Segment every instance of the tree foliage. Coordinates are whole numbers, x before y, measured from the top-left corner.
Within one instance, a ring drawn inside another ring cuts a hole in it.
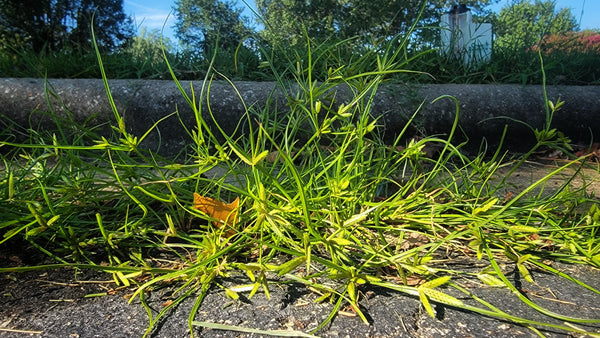
[[[94,30],[95,38],[99,45],[113,51],[117,47],[122,45],[134,36],[134,28],[131,18],[124,13],[123,8],[123,0],[80,0],[72,2],[76,5],[75,19],[77,23],[74,28],[71,34],[73,41],[88,47],[91,40],[91,33],[90,26],[92,14],[94,18]]]
[[[272,45],[294,45],[303,43],[304,30],[313,39],[320,41],[331,38],[340,40],[358,36],[359,43],[367,43],[378,40],[387,39],[395,35],[407,33],[413,23],[420,17],[419,26],[436,25],[439,21],[441,14],[458,1],[436,0],[401,0],[385,1],[362,0],[256,0],[257,9],[266,27],[261,33],[263,38]],[[496,0],[460,1],[479,13],[485,14],[484,7]],[[431,30],[420,30],[418,38],[432,41],[436,33]]]
[[[563,8],[556,12],[555,2],[549,0],[543,1],[537,0],[533,3],[527,0],[515,0],[511,5],[506,7],[501,10],[498,16],[494,21],[494,28],[497,36],[495,41],[496,47],[512,50],[520,50],[530,48],[537,44],[544,36],[559,35],[578,29],[577,21],[569,8]]]
[[[241,41],[251,34],[252,30],[248,26],[248,20],[241,15],[242,9],[236,8],[232,1],[208,0],[178,0],[175,4],[175,8],[177,20],[176,25],[176,33],[179,38],[187,48],[199,53],[206,55],[218,44],[218,48],[228,50],[235,50]]]
[[[18,48],[31,48],[36,52],[61,50],[66,47],[84,51],[91,50],[91,32],[90,25],[93,13],[95,13],[95,32],[98,45],[112,51],[133,36],[133,27],[131,19],[123,13],[122,0],[0,0],[0,37],[5,44]]]

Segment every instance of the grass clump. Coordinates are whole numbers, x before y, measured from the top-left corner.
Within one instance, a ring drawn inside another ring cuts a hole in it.
[[[582,189],[572,190],[568,181],[554,193],[543,193],[546,181],[572,167],[580,170],[584,162],[572,160],[509,199],[502,196],[507,182],[494,180],[504,158],[499,152],[468,158],[460,152],[461,145],[452,142],[456,123],[446,138],[430,136],[406,142],[404,129],[390,145],[382,141],[380,122],[371,116],[370,109],[378,86],[393,74],[406,72],[405,45],[366,54],[354,64],[358,71],[350,72],[334,59],[326,77],[316,79],[312,66],[328,57],[329,45],[314,45],[308,38],[306,55],[290,57],[290,67],[282,71],[272,68],[280,89],[286,93],[288,110],[280,112],[271,107],[247,107],[241,138],[209,126],[213,113],[200,108],[216,78],[227,80],[212,67],[200,88],[193,88],[193,96],[186,95],[168,61],[167,68],[195,113],[196,126],[186,126],[192,146],[173,161],[137,147],[144,137],[129,134],[113,103],[116,122],[113,137],[102,137],[83,127],[83,134],[57,125],[58,133],[50,134],[28,130],[30,142],[15,143],[5,131],[2,158],[5,174],[0,183],[2,244],[19,239],[48,256],[54,262],[50,265],[0,268],[2,272],[70,266],[111,272],[116,283],[137,286],[135,294],[147,308],[151,320],[147,333],[175,306],[191,295],[197,298],[188,321],[189,326],[209,326],[194,319],[210,287],[220,287],[229,298],[238,299],[241,292],[268,294],[274,283],[292,281],[303,284],[334,304],[331,314],[310,333],[317,333],[345,306],[368,323],[360,303],[362,287],[368,284],[419,298],[427,313],[434,317],[433,302],[510,321],[536,331],[547,327],[585,334],[585,329],[551,322],[551,318],[576,324],[599,323],[600,319],[573,318],[548,311],[525,297],[508,279],[500,263],[512,266],[530,283],[532,267],[562,276],[595,292],[599,291],[547,265],[548,260],[600,266],[600,245],[597,234],[600,214],[596,200]],[[473,277],[487,284],[506,287],[525,303],[549,318],[548,323],[520,318],[499,309],[491,300],[481,300],[454,281]],[[179,286],[170,303],[155,316],[145,301],[146,293],[168,282]],[[239,198],[239,207],[225,217],[193,207],[193,192],[225,204]],[[451,259],[477,259],[487,263],[479,272],[448,269],[443,263]],[[535,131],[541,145],[568,150],[556,130]],[[249,283],[243,287],[224,287],[218,280],[232,273],[247,275]],[[352,94],[346,103],[337,105],[334,92],[338,86],[347,86]],[[425,156],[425,147],[440,149],[434,156]],[[477,301],[480,306],[469,305],[458,293]],[[559,104],[549,104],[549,120]],[[218,177],[211,174],[216,168],[224,172]]]
[[[600,77],[596,65],[599,60],[596,31],[570,32],[564,36],[542,36],[535,46],[494,46],[490,60],[469,64],[460,56],[444,52],[436,41],[412,41],[408,46],[400,47],[407,41],[392,36],[364,44],[357,38],[340,39],[333,38],[321,40],[328,44],[327,57],[316,60],[312,65],[312,72],[321,79],[325,79],[332,64],[344,65],[340,73],[351,77],[366,69],[373,70],[375,59],[363,57],[372,50],[385,45],[387,40],[392,48],[404,48],[406,59],[412,60],[403,68],[422,74],[418,77],[413,74],[397,73],[390,76],[394,81],[415,83],[508,84],[597,85]],[[254,81],[278,81],[278,75],[287,80],[294,80],[292,73],[286,71],[290,61],[294,63],[307,54],[306,47],[300,44],[293,46],[269,46],[251,38],[242,42],[234,49],[208,48],[200,54],[193,48],[183,48],[162,37],[159,31],[143,32],[118,49],[103,53],[102,58],[106,68],[106,75],[112,79],[171,79],[170,69],[163,60],[163,56],[167,59],[173,72],[182,80],[198,80],[211,73],[213,67],[230,79]],[[30,49],[4,46],[0,50],[0,77],[93,78],[101,78],[102,74],[97,66],[97,55],[91,50],[75,45],[56,50],[45,50],[37,53]],[[543,81],[538,59],[538,51],[543,51],[546,61],[545,69],[547,76]],[[439,35],[439,27],[420,28],[428,31],[431,36]],[[211,59],[211,53],[219,53],[219,58]]]

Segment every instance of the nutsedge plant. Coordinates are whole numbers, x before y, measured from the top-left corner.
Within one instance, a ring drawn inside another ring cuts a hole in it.
[[[268,297],[273,284],[294,281],[320,294],[319,300],[333,303],[332,313],[308,333],[295,332],[299,335],[317,334],[343,307],[349,308],[368,325],[368,317],[361,306],[361,290],[369,284],[418,298],[429,315],[435,316],[433,302],[513,322],[536,331],[546,328],[586,334],[577,326],[530,320],[506,313],[494,300],[482,300],[460,285],[462,280],[475,279],[489,285],[505,287],[507,295],[517,297],[534,310],[567,323],[587,324],[600,323],[600,319],[575,318],[549,311],[520,294],[498,263],[513,265],[527,282],[532,282],[531,268],[541,268],[598,293],[596,289],[547,265],[548,260],[575,262],[600,268],[600,243],[597,236],[600,214],[596,200],[585,194],[585,187],[575,191],[566,183],[553,194],[542,193],[548,179],[584,162],[575,160],[563,165],[505,202],[498,194],[507,182],[493,180],[504,158],[498,151],[490,157],[483,152],[471,159],[461,153],[461,145],[452,141],[460,112],[457,102],[455,124],[446,137],[432,136],[411,139],[405,127],[390,144],[383,141],[381,121],[370,112],[378,87],[392,74],[404,72],[408,62],[403,51],[409,38],[397,37],[403,43],[364,54],[353,68],[334,58],[326,78],[315,78],[313,64],[330,56],[330,44],[316,44],[306,36],[306,55],[290,57],[290,67],[281,73],[273,68],[279,89],[287,94],[287,110],[278,112],[276,106],[247,107],[245,117],[234,133],[226,133],[218,124],[207,98],[214,80],[230,81],[213,68],[198,88],[192,87],[190,96],[166,61],[172,77],[193,111],[197,125],[185,127],[192,145],[174,159],[163,158],[138,146],[145,136],[130,135],[113,101],[105,74],[103,80],[117,121],[112,138],[95,135],[94,127],[73,125],[57,120],[57,134],[23,129],[30,141],[17,143],[5,130],[2,141],[4,174],[1,183],[1,246],[15,240],[27,243],[57,263],[49,265],[0,268],[0,273],[70,266],[110,272],[117,284],[137,286],[132,299],[140,299],[149,316],[148,335],[171,309],[188,297],[197,297],[187,322],[193,335],[196,326],[213,327],[210,323],[196,321],[195,316],[210,288],[221,288],[226,296],[235,300],[244,292],[248,298],[261,291]],[[178,283],[170,304],[157,313],[147,305],[148,291],[174,282]],[[194,193],[235,209],[232,219],[193,206]],[[489,263],[480,272],[450,270],[442,263],[449,259],[475,259]],[[548,124],[546,129],[535,132],[541,145],[563,147]],[[233,272],[248,276],[247,285],[223,286],[222,279]],[[345,103],[339,103],[335,90],[343,86],[349,89]],[[561,106],[548,101],[548,119]],[[428,146],[440,150],[431,157],[424,153]],[[209,175],[210,170],[219,168],[223,175]],[[291,84],[282,79],[291,77],[296,80]],[[436,99],[457,101],[449,96]]]

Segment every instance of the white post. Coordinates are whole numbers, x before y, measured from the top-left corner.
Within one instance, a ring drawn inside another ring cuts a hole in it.
[[[482,62],[488,61],[491,57],[492,39],[492,25],[488,23],[477,24],[472,22],[472,16],[470,10],[464,5],[454,6],[450,12],[442,15],[440,24],[441,30],[442,49],[445,54],[453,54],[464,62],[464,66],[471,67],[476,66]]]

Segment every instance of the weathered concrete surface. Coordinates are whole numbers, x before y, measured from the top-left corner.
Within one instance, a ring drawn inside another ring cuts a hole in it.
[[[459,101],[459,126],[473,145],[478,147],[483,137],[492,145],[497,143],[505,125],[509,126],[508,147],[516,150],[529,146],[533,141],[533,132],[524,124],[541,129],[546,121],[542,86],[498,85],[406,85],[388,84],[380,87],[371,111],[374,116],[384,116],[380,121],[385,127],[386,137],[391,138],[401,131],[409,117],[423,104],[413,124],[413,129],[430,134],[448,134],[456,114],[455,102],[448,97],[431,102],[442,95],[451,95]],[[99,131],[106,133],[110,131],[107,121],[115,125],[115,117],[110,107],[102,80],[94,79],[50,79],[46,85],[43,79],[27,79],[5,78],[0,80],[0,123],[10,127],[11,120],[26,127],[55,129],[55,123],[46,115],[51,109],[63,116],[69,111],[77,123],[86,123],[87,127],[105,124]],[[138,136],[142,135],[158,120],[177,111],[180,115],[173,115],[158,124],[158,132],[152,132],[143,144],[146,148],[171,154],[191,142],[182,125],[192,130],[196,124],[192,111],[173,81],[141,80],[110,80],[109,84],[116,106],[129,131]],[[232,132],[241,121],[245,121],[245,106],[260,109],[269,103],[278,106],[278,111],[283,113],[288,109],[286,95],[271,82],[235,82],[235,88],[228,83],[215,81],[211,84],[208,97],[215,119],[224,130]],[[600,135],[600,86],[547,86],[548,99],[555,102],[560,98],[566,103],[554,117],[553,125],[574,141],[587,143],[595,135]],[[344,86],[336,87],[336,105],[348,101],[348,90]],[[203,83],[194,81],[193,86],[198,100]],[[203,116],[213,125],[209,116],[205,99],[203,103]],[[183,87],[191,96],[190,81],[181,81]],[[299,89],[291,85],[287,92],[294,97]],[[50,88],[53,95],[46,95],[45,88]]]

